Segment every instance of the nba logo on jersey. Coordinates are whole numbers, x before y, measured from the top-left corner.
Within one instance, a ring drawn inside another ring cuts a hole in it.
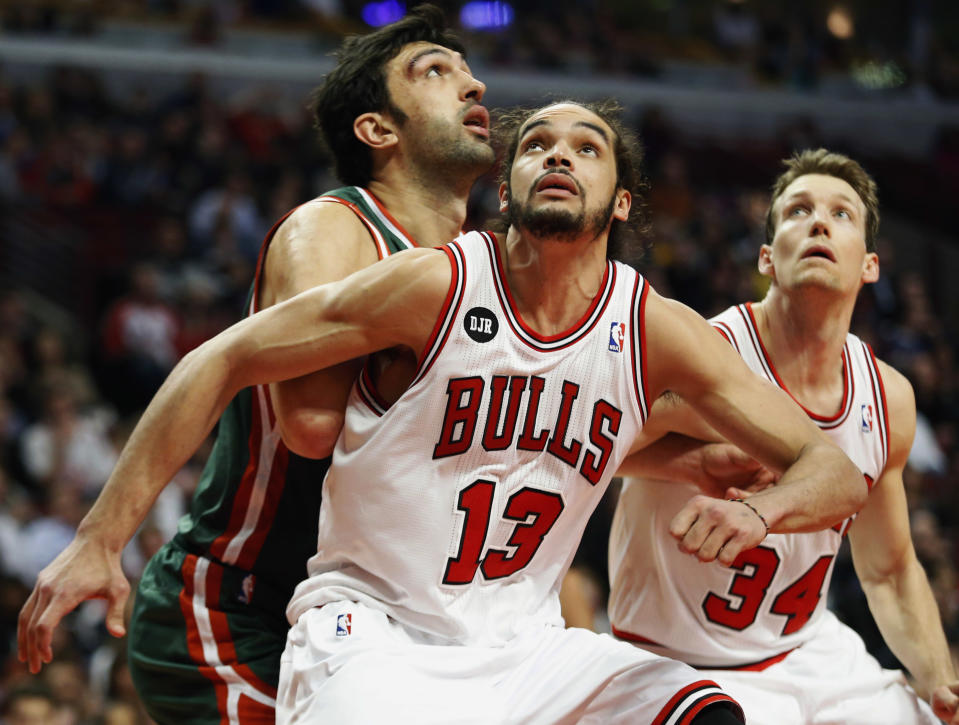
[[[241,582],[241,591],[237,596],[238,601],[244,604],[249,604],[252,600],[255,582],[255,578],[253,574],[247,574]]]
[[[611,324],[608,349],[613,352],[622,352],[625,336],[625,323],[613,322]]]
[[[868,433],[872,431],[873,427],[873,410],[871,404],[863,404],[861,408],[861,429],[863,433]]]
[[[349,613],[337,615],[336,636],[341,637],[347,636],[351,634],[351,614]]]

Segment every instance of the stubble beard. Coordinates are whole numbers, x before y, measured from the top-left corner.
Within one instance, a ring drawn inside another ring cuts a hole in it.
[[[495,153],[490,144],[478,138],[465,138],[460,125],[453,127],[450,123],[433,120],[426,124],[423,133],[419,137],[413,157],[419,159],[419,166],[422,173],[428,174],[436,180],[442,180],[454,185],[468,178],[470,184],[492,167],[495,161]]]
[[[535,208],[529,203],[515,203],[510,190],[510,201],[505,215],[507,223],[524,231],[534,237],[563,242],[572,242],[585,234],[594,239],[607,229],[612,218],[616,200],[614,195],[605,208],[589,213],[582,206],[578,212],[551,206]]]

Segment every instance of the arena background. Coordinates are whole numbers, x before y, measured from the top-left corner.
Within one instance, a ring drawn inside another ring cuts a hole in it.
[[[84,605],[57,633],[55,662],[34,679],[15,658],[16,615],[38,572],[66,543],[103,482],[140,410],[181,355],[238,317],[262,234],[289,208],[336,184],[305,110],[306,95],[332,65],[330,52],[346,32],[364,32],[403,13],[403,3],[329,0],[1,0],[0,5],[0,699],[15,686],[34,683],[51,689],[59,705],[58,723],[146,723],[128,679],[122,643],[106,635],[98,602]],[[645,257],[636,262],[659,289],[707,315],[764,293],[755,266],[769,184],[790,150],[824,145],[857,157],[879,182],[883,218],[880,245],[882,279],[862,293],[853,329],[912,381],[920,410],[917,440],[906,476],[916,548],[931,579],[954,652],[959,652],[959,544],[957,346],[959,249],[954,222],[959,175],[959,6],[947,0],[817,0],[795,3],[755,0],[538,0],[531,2],[439,2],[466,40],[472,71],[489,85],[485,105],[535,104],[549,97],[617,98],[646,144],[652,225]],[[203,459],[202,452],[170,485],[125,555],[126,572],[134,579],[153,550],[172,535]],[[872,651],[888,666],[896,661],[881,642],[847,556],[837,566],[830,605],[863,634]],[[608,497],[591,524],[576,564],[593,584],[597,605],[605,598],[605,545],[612,498]],[[496,212],[494,184],[488,177],[475,188],[469,224],[479,226]]]

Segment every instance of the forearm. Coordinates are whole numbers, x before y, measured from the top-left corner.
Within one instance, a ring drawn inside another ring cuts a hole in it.
[[[778,533],[809,532],[828,528],[857,512],[865,502],[867,488],[862,474],[838,448],[825,442],[815,441],[805,446],[794,463],[786,469],[776,486],[769,487],[751,497],[750,502],[761,512],[772,531]]]
[[[190,353],[176,366],[144,412],[120,455],[117,463],[102,491],[78,528],[78,537],[96,539],[103,547],[118,551],[130,540],[148,513],[158,495],[181,467],[186,463],[209,433],[233,392],[227,388],[227,371],[222,359],[207,345]]]
[[[617,476],[656,478],[693,483],[698,483],[702,475],[701,450],[704,442],[679,434],[671,433],[630,454],[619,467]]]
[[[888,646],[915,679],[922,694],[927,697],[937,686],[954,682],[956,675],[951,659],[948,645],[941,623],[940,614],[926,576],[919,562],[914,557],[901,571],[878,581],[862,581],[871,612]]]

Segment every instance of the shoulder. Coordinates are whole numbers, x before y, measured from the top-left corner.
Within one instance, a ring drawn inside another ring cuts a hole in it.
[[[916,408],[914,392],[910,382],[902,373],[878,358],[876,360],[884,391],[890,432],[890,459],[909,457],[916,426]]]
[[[912,385],[904,375],[890,365],[877,358],[876,361],[886,398],[887,408],[891,417],[905,413],[911,413],[911,417],[915,417],[915,399]]]
[[[705,320],[691,308],[679,301],[660,295],[650,284],[648,288],[646,303],[646,315],[645,322],[647,329],[651,326],[664,326],[668,328],[680,320],[692,321],[698,326],[707,324]]]
[[[313,286],[341,279],[377,261],[379,257],[370,233],[356,211],[349,206],[334,202],[323,202],[315,199],[296,208],[279,225],[270,243],[269,252],[266,256],[264,290],[267,303],[287,298]]]
[[[362,211],[350,203],[339,203],[335,201],[322,201],[333,197],[320,197],[305,203],[294,209],[278,227],[274,240],[276,242],[304,241],[316,244],[325,239],[332,239],[340,246],[351,241],[360,240],[368,243],[369,233],[361,217]]]
[[[733,305],[707,319],[709,323],[714,325],[731,322],[740,319],[740,305]]]

